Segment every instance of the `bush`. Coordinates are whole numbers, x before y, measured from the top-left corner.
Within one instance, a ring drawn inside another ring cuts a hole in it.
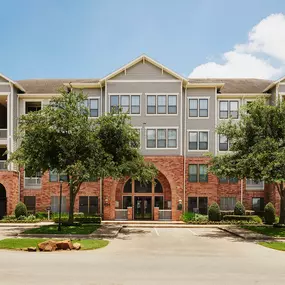
[[[26,217],[26,220],[29,221],[33,221],[37,220],[36,216],[34,215],[28,215],[30,216]]]
[[[223,220],[228,221],[245,221],[255,223],[262,223],[262,219],[258,216],[254,215],[225,215],[223,218]]]
[[[245,208],[242,203],[238,201],[235,206],[234,211],[234,215],[245,215]]]
[[[199,214],[195,214],[195,219],[193,219],[197,222],[206,223],[208,222],[208,216],[206,215]]]
[[[217,203],[212,203],[209,208],[208,213],[209,222],[210,221],[220,221],[221,219],[221,214],[219,206]]]
[[[101,217],[99,216],[85,216],[83,217],[74,217],[74,222],[76,222],[82,224],[90,224],[88,223],[100,224],[101,222]],[[61,219],[62,223],[68,223],[68,215],[66,216],[67,215],[63,216],[62,217]],[[59,222],[59,217],[57,216],[52,218],[55,223],[57,223]]]
[[[26,217],[27,215],[27,208],[25,204],[21,202],[20,202],[16,205],[15,210],[15,214],[16,218],[20,218],[18,217],[22,216]]]
[[[26,216],[22,215],[18,217],[17,220],[22,221],[26,220],[28,218]]]
[[[265,206],[264,211],[264,215],[265,223],[268,224],[272,225],[275,221],[275,209],[272,203],[270,202]]]
[[[184,222],[188,222],[194,220],[195,218],[195,213],[191,212],[186,212],[182,214],[181,218]]]
[[[35,214],[36,218],[41,219],[48,219],[48,213],[46,212],[38,212]]]

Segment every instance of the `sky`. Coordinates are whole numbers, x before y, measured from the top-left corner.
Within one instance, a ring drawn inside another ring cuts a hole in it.
[[[0,0],[0,22],[1,30],[0,53],[0,73],[14,80],[33,78],[101,78],[134,59],[142,54],[146,54],[169,68],[186,77],[248,77],[276,79],[285,75],[285,0],[279,0],[129,0]]]

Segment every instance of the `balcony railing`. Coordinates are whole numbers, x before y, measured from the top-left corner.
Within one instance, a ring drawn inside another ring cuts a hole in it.
[[[7,129],[0,129],[0,139],[6,139],[7,137]]]
[[[0,170],[7,170],[7,161],[5,160],[0,160]]]
[[[159,210],[159,220],[172,220],[172,210]]]
[[[41,178],[39,177],[25,177],[24,183],[24,187],[27,188],[40,188],[41,186]]]
[[[118,220],[127,220],[128,218],[128,210],[126,209],[115,209],[115,219]]]

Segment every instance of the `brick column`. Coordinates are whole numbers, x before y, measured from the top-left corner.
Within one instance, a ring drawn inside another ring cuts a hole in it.
[[[133,207],[127,207],[127,219],[129,220],[133,220]]]
[[[175,221],[180,221],[182,213],[182,210],[178,210],[177,208],[176,213],[176,215],[173,215],[172,220]]]
[[[154,213],[153,211],[154,215],[154,221],[158,221],[159,219],[159,207],[154,207]]]

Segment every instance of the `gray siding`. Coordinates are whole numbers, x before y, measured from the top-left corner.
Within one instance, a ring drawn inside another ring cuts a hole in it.
[[[272,105],[276,104],[276,98],[277,100],[276,95],[276,85],[275,87],[269,90],[268,93],[271,93],[271,96],[269,100],[270,104]]]
[[[3,85],[0,85],[0,92],[10,92],[11,90],[10,85],[9,84],[5,85],[7,84]]]
[[[164,71],[163,73],[161,69],[146,61],[143,63],[142,61],[127,69],[126,72],[124,71],[109,80],[171,80],[178,79]]]
[[[209,132],[208,142],[209,146],[209,152],[214,153],[215,149],[215,88],[196,88],[194,89],[187,89],[187,96],[186,120],[186,144],[187,142],[186,148],[186,152],[187,156],[192,157],[202,156],[208,152],[198,151],[188,151],[189,139],[188,130],[208,130]],[[209,98],[208,104],[208,112],[209,118],[197,118],[189,117],[189,99],[192,98],[197,98],[195,97]]]
[[[281,85],[280,83],[279,88],[279,92],[285,92],[285,85]],[[285,84],[285,82],[282,83]]]
[[[142,145],[141,150],[144,155],[181,155],[181,146],[180,148],[181,139],[180,138],[182,129],[180,125],[181,119],[180,115],[181,115],[180,109],[181,107],[181,82],[129,82],[125,83],[111,82],[107,82],[107,107],[110,112],[110,93],[115,94],[124,94],[140,93],[141,99],[140,106],[141,104],[141,112],[140,116],[136,115],[131,116],[131,122],[134,127],[142,128],[141,135],[141,139]],[[153,127],[178,127],[177,138],[178,149],[146,149],[145,144],[145,132],[144,128],[150,128]],[[177,94],[177,107],[178,115],[147,115],[146,112],[147,101],[146,100],[147,93],[163,93],[165,94],[170,93]]]

